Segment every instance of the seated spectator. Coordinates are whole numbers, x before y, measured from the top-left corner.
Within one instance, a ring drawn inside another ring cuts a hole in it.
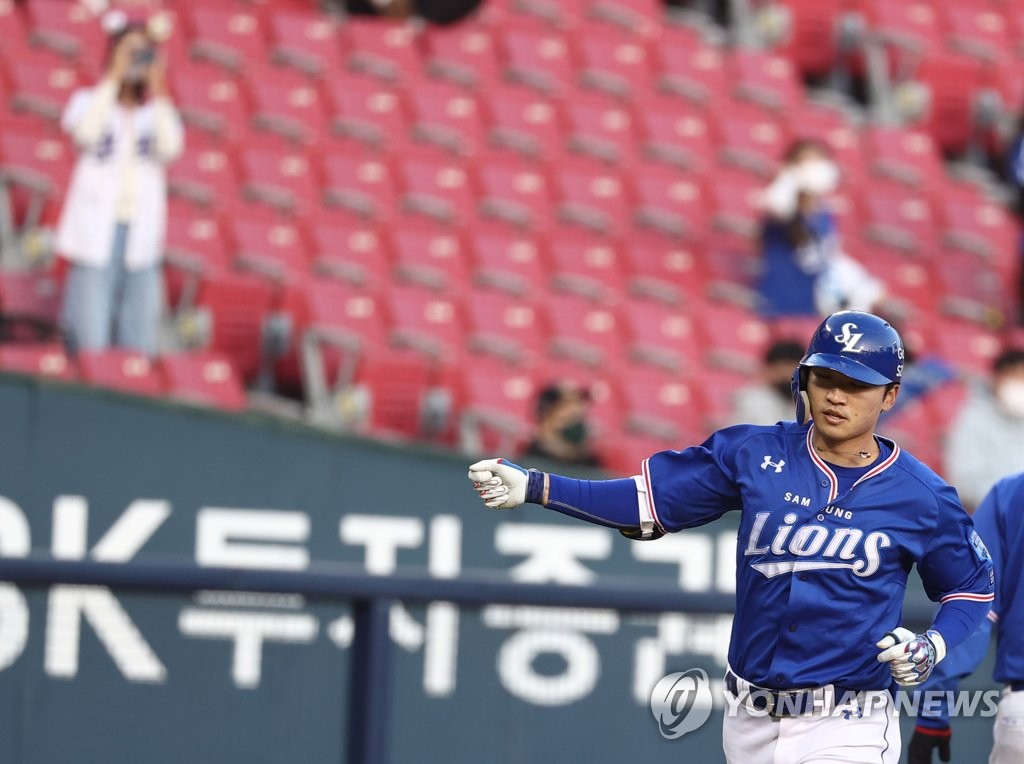
[[[559,385],[553,384],[544,388],[538,396],[536,413],[537,424],[534,438],[525,451],[526,455],[543,457],[569,463],[591,466],[599,466],[599,462],[592,448],[587,418],[590,396],[586,390],[572,385]]]
[[[956,487],[964,504],[970,508],[975,508],[993,485],[1001,478],[1024,469],[1024,349],[1007,349],[995,358],[990,385],[980,385],[973,389],[950,429],[946,445],[945,461],[949,482]]]
[[[760,382],[737,390],[734,401],[733,424],[769,425],[794,419],[794,402],[791,386],[793,373],[804,355],[804,348],[797,342],[790,340],[778,340],[769,347],[763,360]]]
[[[377,15],[394,19],[404,19],[418,16],[428,23],[447,24],[457,22],[475,10],[483,0],[342,0],[346,12],[355,15]]]
[[[823,315],[843,309],[871,310],[884,292],[884,286],[840,248],[834,216],[828,205],[828,195],[838,189],[839,171],[822,142],[801,138],[787,150],[782,168],[764,192],[762,201],[766,214],[761,233],[762,264],[759,284],[760,310],[766,317]]]
[[[183,147],[183,127],[169,95],[165,79],[165,61],[158,49],[160,25],[129,21],[122,11],[111,11],[104,20],[109,36],[106,72],[96,86],[75,91],[62,116],[62,127],[72,138],[79,154],[58,225],[55,249],[71,263],[65,288],[62,322],[70,342],[78,350],[99,351],[114,344],[151,355],[156,354],[162,303],[160,262],[163,254],[166,219],[166,181],[164,165],[180,155]]]

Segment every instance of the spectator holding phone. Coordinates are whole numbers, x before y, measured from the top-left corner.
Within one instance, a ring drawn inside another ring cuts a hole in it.
[[[71,137],[79,154],[58,225],[56,250],[71,263],[65,287],[62,321],[70,342],[77,350],[98,351],[114,345],[156,355],[162,303],[161,264],[166,223],[166,165],[183,150],[183,126],[166,87],[165,62],[157,46],[169,33],[169,20],[159,14],[145,23],[130,21],[122,11],[111,11],[103,20],[109,36],[106,71],[97,85],[75,91],[65,109],[61,126]]]

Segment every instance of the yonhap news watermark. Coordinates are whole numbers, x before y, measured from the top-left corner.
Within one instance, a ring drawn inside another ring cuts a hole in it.
[[[675,739],[700,728],[707,722],[715,708],[721,708],[726,715],[748,714],[752,716],[781,718],[818,716],[850,719],[879,714],[937,717],[944,712],[951,717],[994,718],[997,712],[1001,691],[996,689],[950,691],[917,689],[913,687],[873,691],[840,690],[831,686],[804,690],[778,691],[758,687],[734,678],[732,682],[712,681],[703,669],[693,668],[667,675],[656,683],[650,696],[650,710],[657,723],[660,734],[667,739]]]

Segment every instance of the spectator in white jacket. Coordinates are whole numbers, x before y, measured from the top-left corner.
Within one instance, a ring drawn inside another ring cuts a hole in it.
[[[157,351],[162,302],[161,264],[167,215],[165,166],[183,150],[183,125],[167,91],[164,61],[154,37],[144,24],[120,20],[111,32],[106,73],[96,86],[75,91],[65,109],[61,126],[71,136],[79,153],[58,226],[56,250],[71,263],[65,288],[62,320],[69,340],[78,350],[94,351],[117,345],[153,356]]]

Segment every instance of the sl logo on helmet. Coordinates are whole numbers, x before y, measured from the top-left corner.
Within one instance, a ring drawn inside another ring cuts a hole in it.
[[[854,353],[862,352],[863,348],[857,347],[864,333],[853,333],[858,328],[856,323],[843,323],[842,330],[842,334],[834,336],[834,340],[839,343],[843,344],[843,351]]]

